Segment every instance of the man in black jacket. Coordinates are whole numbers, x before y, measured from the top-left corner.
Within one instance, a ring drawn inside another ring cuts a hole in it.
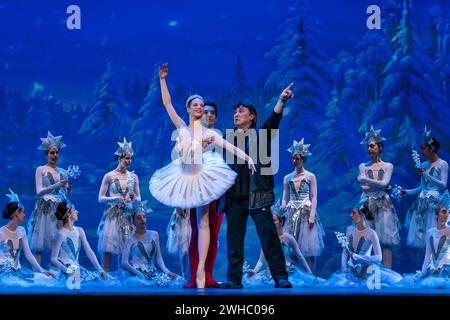
[[[242,288],[242,271],[244,259],[244,242],[248,217],[250,215],[254,221],[264,254],[268,263],[271,274],[277,288],[291,288],[286,269],[284,256],[279,238],[276,231],[271,212],[271,207],[274,203],[275,198],[273,190],[274,184],[273,171],[271,157],[271,144],[273,135],[277,133],[285,102],[294,96],[291,90],[293,83],[291,83],[281,94],[273,111],[260,129],[255,131],[257,116],[256,110],[251,104],[239,103],[235,105],[234,119],[235,129],[231,136],[227,134],[227,140],[242,149],[254,159],[257,171],[252,175],[245,164],[236,159],[230,163],[230,167],[238,174],[234,185],[227,191],[221,204],[226,215],[227,219],[227,254],[228,258],[227,281],[221,284],[221,288],[225,289]]]

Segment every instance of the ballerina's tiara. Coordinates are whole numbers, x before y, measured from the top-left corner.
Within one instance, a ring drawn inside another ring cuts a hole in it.
[[[373,126],[372,124],[368,133],[367,131],[364,138],[361,142],[360,144],[367,144],[374,141],[375,142],[379,143],[384,141],[386,140],[385,138],[381,136],[381,129],[375,130]]]
[[[6,196],[10,199],[9,203],[13,202],[17,202],[18,203],[18,207],[23,209],[24,207],[22,203],[21,203],[19,198],[17,194],[15,193],[9,188],[10,194],[6,194]]]
[[[294,140],[292,144],[287,151],[289,151],[292,155],[293,156],[297,154],[299,154],[304,157],[306,157],[312,155],[309,150],[310,144],[304,144],[304,138],[303,138],[299,141]]]
[[[115,153],[114,154],[118,156],[124,156],[127,154],[131,154],[129,155],[133,156],[133,150],[131,140],[129,143],[124,136],[123,142],[117,142],[119,146],[119,147]]]
[[[197,94],[192,94],[194,95],[191,95],[187,98],[185,106],[188,107],[189,107],[190,102],[194,100],[195,99],[199,99],[203,101],[204,101],[203,97]]]
[[[423,144],[427,144],[428,145],[432,143],[433,142],[433,138],[431,136],[431,130],[427,130],[427,127],[425,126],[423,134],[423,141],[422,139]]]
[[[65,144],[62,140],[62,136],[53,136],[49,130],[46,138],[40,138],[41,140],[41,144],[38,148],[38,150],[43,150],[47,151],[51,149],[53,147],[55,147],[59,150],[67,146]]]

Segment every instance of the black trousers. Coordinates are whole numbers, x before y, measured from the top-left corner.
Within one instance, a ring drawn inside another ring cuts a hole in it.
[[[270,206],[261,209],[249,210],[248,203],[248,197],[234,197],[226,212],[227,222],[227,253],[228,259],[227,280],[235,284],[241,284],[242,278],[244,258],[244,242],[248,217],[250,215],[254,222],[266,260],[268,263],[272,277],[276,283],[281,279],[288,279],[285,262],[285,258],[272,216]]]

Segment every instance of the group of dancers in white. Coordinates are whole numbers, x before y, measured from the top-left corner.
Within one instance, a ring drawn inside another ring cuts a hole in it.
[[[28,223],[28,230],[21,226],[25,220],[25,209],[18,196],[10,189],[2,215],[9,222],[0,229],[0,283],[22,286],[65,284],[73,276],[82,283],[129,285],[183,286],[187,288],[219,287],[225,289],[238,289],[244,286],[273,284],[278,288],[297,286],[364,286],[374,268],[379,271],[381,286],[423,286],[450,287],[450,230],[447,224],[450,198],[447,188],[448,164],[438,156],[439,143],[425,127],[421,153],[429,160],[417,165],[421,185],[415,189],[398,189],[399,196],[418,196],[407,213],[406,225],[409,229],[406,244],[425,253],[422,269],[415,274],[402,275],[392,270],[392,249],[400,244],[400,222],[391,198],[391,179],[394,169],[393,165],[381,159],[385,138],[371,126],[361,143],[366,145],[371,160],[360,165],[357,179],[362,191],[361,201],[351,210],[351,226],[338,238],[343,248],[340,270],[327,279],[317,278],[315,261],[324,249],[324,230],[317,209],[317,181],[314,174],[305,169],[305,162],[311,154],[309,143],[294,140],[289,150],[294,171],[284,177],[282,198],[275,202],[273,176],[260,173],[271,166],[249,156],[252,146],[258,148],[267,141],[270,150],[271,135],[254,143],[250,132],[256,128],[257,112],[252,105],[239,102],[234,108],[235,139],[226,139],[213,128],[218,116],[217,106],[198,95],[190,96],[185,104],[190,123],[185,123],[173,107],[166,81],[169,67],[165,63],[159,70],[162,101],[178,133],[175,148],[177,156],[171,163],[155,172],[149,182],[150,193],[160,202],[175,209],[168,225],[167,250],[180,256],[181,276],[169,271],[163,260],[158,232],[147,229],[147,215],[152,211],[141,197],[138,175],[128,170],[132,162],[133,152],[132,143],[124,139],[115,153],[118,166],[103,176],[98,198],[106,207],[98,227],[98,253],[103,259],[100,265],[82,227],[75,226],[80,216],[72,200],[68,172],[57,166],[61,149],[66,147],[61,136],[54,136],[49,132],[39,147],[45,154],[48,163],[37,168],[35,177],[37,201]],[[220,283],[214,280],[212,274],[218,246],[217,240],[224,213],[227,218],[227,281]],[[244,237],[248,215],[254,220],[261,243],[260,257],[254,269],[244,263]],[[294,96],[291,83],[281,94],[272,112],[261,129],[278,129],[285,103]],[[81,266],[79,260],[81,246],[96,271],[91,271]],[[41,268],[42,253],[50,251],[50,265],[48,269]],[[220,148],[237,157],[233,163],[225,161]],[[110,271],[114,255],[120,259],[118,271]],[[21,266],[20,257],[22,251],[32,270]],[[190,280],[187,269],[188,260],[190,267]],[[263,269],[266,260],[269,268]],[[243,148],[238,142],[241,137]]]

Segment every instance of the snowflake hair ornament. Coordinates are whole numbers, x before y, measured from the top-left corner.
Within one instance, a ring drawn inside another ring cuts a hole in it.
[[[38,150],[41,150],[48,151],[52,148],[55,148],[59,150],[65,147],[66,147],[66,145],[62,140],[62,136],[53,136],[49,130],[46,138],[40,138],[41,140],[41,144],[38,148]]]
[[[309,150],[310,144],[305,144],[304,142],[304,138],[303,138],[299,141],[294,140],[292,144],[287,151],[289,151],[292,155],[293,156],[298,154],[302,156],[302,157],[306,157],[312,155]]]
[[[362,140],[360,144],[367,144],[371,142],[381,143],[382,142],[387,140],[385,138],[381,136],[381,129],[375,130],[372,124],[368,133],[367,131],[363,140]]]
[[[133,211],[136,212],[142,212],[146,214],[146,215],[154,211],[149,207],[148,202],[148,200],[140,201],[141,200],[136,200],[134,201],[133,202]]]
[[[10,193],[5,195],[9,198],[9,203],[13,202],[17,202],[18,203],[18,207],[23,209],[24,207],[19,198],[17,194],[15,193],[9,188]]]
[[[133,156],[133,150],[131,141],[129,142],[127,141],[125,137],[124,136],[123,142],[118,142],[116,143],[120,146],[119,147],[114,154],[115,155],[121,157],[123,157],[128,154],[132,156]]]
[[[424,129],[422,143],[425,144],[429,145],[433,142],[433,138],[431,136],[431,130],[427,130],[427,129],[426,125]]]

